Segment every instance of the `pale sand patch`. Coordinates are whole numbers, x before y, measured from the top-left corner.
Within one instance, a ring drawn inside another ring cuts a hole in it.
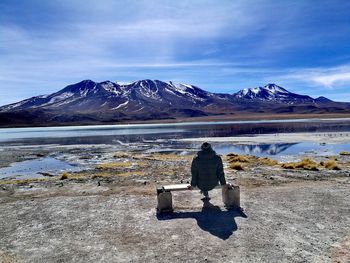
[[[350,143],[350,132],[326,132],[324,133],[288,133],[268,134],[254,135],[250,136],[228,137],[212,137],[192,138],[180,139],[180,141],[199,142],[230,142],[243,144],[262,143],[297,143],[304,142],[325,143],[329,144],[346,143]]]

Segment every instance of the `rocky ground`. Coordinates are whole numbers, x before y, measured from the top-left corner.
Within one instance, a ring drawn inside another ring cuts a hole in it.
[[[187,182],[189,178],[189,169],[193,153],[184,154],[147,152],[134,149],[121,151],[118,147],[92,147],[85,151],[80,148],[51,147],[11,148],[0,152],[0,165],[5,166],[12,160],[21,160],[49,156],[58,156],[62,159],[90,164],[89,168],[75,173],[64,173],[57,176],[23,180],[6,179],[0,180],[0,262],[350,262],[350,155],[320,156],[312,152],[301,157],[286,169],[282,164],[269,159],[231,154],[224,157],[226,177],[230,182],[241,186],[241,204],[244,212],[228,211],[222,206],[220,189],[211,191],[211,206],[204,208],[198,191],[177,192],[173,194],[175,213],[163,215],[156,215],[156,186],[165,184]],[[324,162],[331,162],[332,166],[326,166]],[[307,157],[309,161],[297,162]]]

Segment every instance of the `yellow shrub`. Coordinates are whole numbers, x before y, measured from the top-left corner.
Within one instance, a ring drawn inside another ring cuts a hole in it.
[[[339,155],[350,156],[350,152],[344,151],[343,151],[339,153]]]
[[[296,168],[303,168],[311,166],[317,166],[317,163],[309,158],[305,158],[300,161],[296,163]]]
[[[232,163],[229,165],[230,170],[231,169],[236,170],[244,170],[244,169],[241,164],[242,163],[236,162]]]
[[[277,165],[279,163],[275,160],[271,159],[267,157],[262,157],[264,158],[259,158],[259,160],[262,164],[266,165],[271,166]]]
[[[282,168],[287,169],[295,169],[296,167],[295,163],[283,163],[281,166]]]
[[[321,163],[319,164],[327,169],[332,170],[341,170],[336,161],[334,160],[328,160],[326,161],[319,162]]]
[[[230,156],[229,156],[228,160],[230,163],[233,162],[242,162],[249,163],[250,161],[249,157],[248,156],[240,155],[232,155]]]
[[[307,170],[318,171],[317,163],[314,161],[308,158],[305,158],[298,162],[295,162],[285,163],[281,165],[282,168],[289,169],[302,169]]]
[[[234,156],[238,156],[238,154],[234,153],[230,153],[226,155],[229,157]]]
[[[71,175],[69,173],[65,172],[63,173],[62,174],[60,178],[60,180],[62,180],[69,179],[67,178]]]

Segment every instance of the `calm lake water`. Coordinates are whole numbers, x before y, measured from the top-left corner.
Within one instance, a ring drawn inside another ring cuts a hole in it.
[[[137,124],[82,126],[58,127],[20,128],[12,128],[0,129],[0,145],[31,145],[58,144],[62,145],[79,144],[112,144],[116,141],[127,142],[136,142],[146,140],[187,138],[206,137],[224,137],[248,135],[259,134],[284,133],[303,132],[345,132],[350,131],[350,119],[301,119],[297,120],[272,120],[250,121],[214,122],[170,123],[172,124]]]
[[[49,157],[45,157],[47,158],[42,158],[15,163],[14,165],[0,169],[0,179],[15,176],[20,176],[21,179],[36,178],[41,178],[45,176],[42,173],[53,175],[57,175],[64,171],[69,171],[73,172],[81,169],[77,166],[75,166],[65,162]]]

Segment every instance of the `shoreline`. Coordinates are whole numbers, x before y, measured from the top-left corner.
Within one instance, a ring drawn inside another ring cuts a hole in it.
[[[113,126],[124,125],[143,124],[147,125],[152,124],[165,124],[174,125],[182,123],[212,122],[224,122],[257,121],[279,121],[283,120],[296,121],[305,119],[334,120],[346,120],[350,119],[350,114],[346,113],[342,114],[245,114],[235,115],[231,114],[225,115],[218,115],[199,117],[192,117],[169,119],[164,119],[144,120],[140,121],[136,120],[123,120],[119,122],[104,123],[100,122],[84,123],[73,123],[45,125],[37,125],[33,126],[23,125],[10,126],[6,125],[0,125],[0,129],[25,128],[38,128],[42,127],[49,128],[79,127],[100,126]]]

